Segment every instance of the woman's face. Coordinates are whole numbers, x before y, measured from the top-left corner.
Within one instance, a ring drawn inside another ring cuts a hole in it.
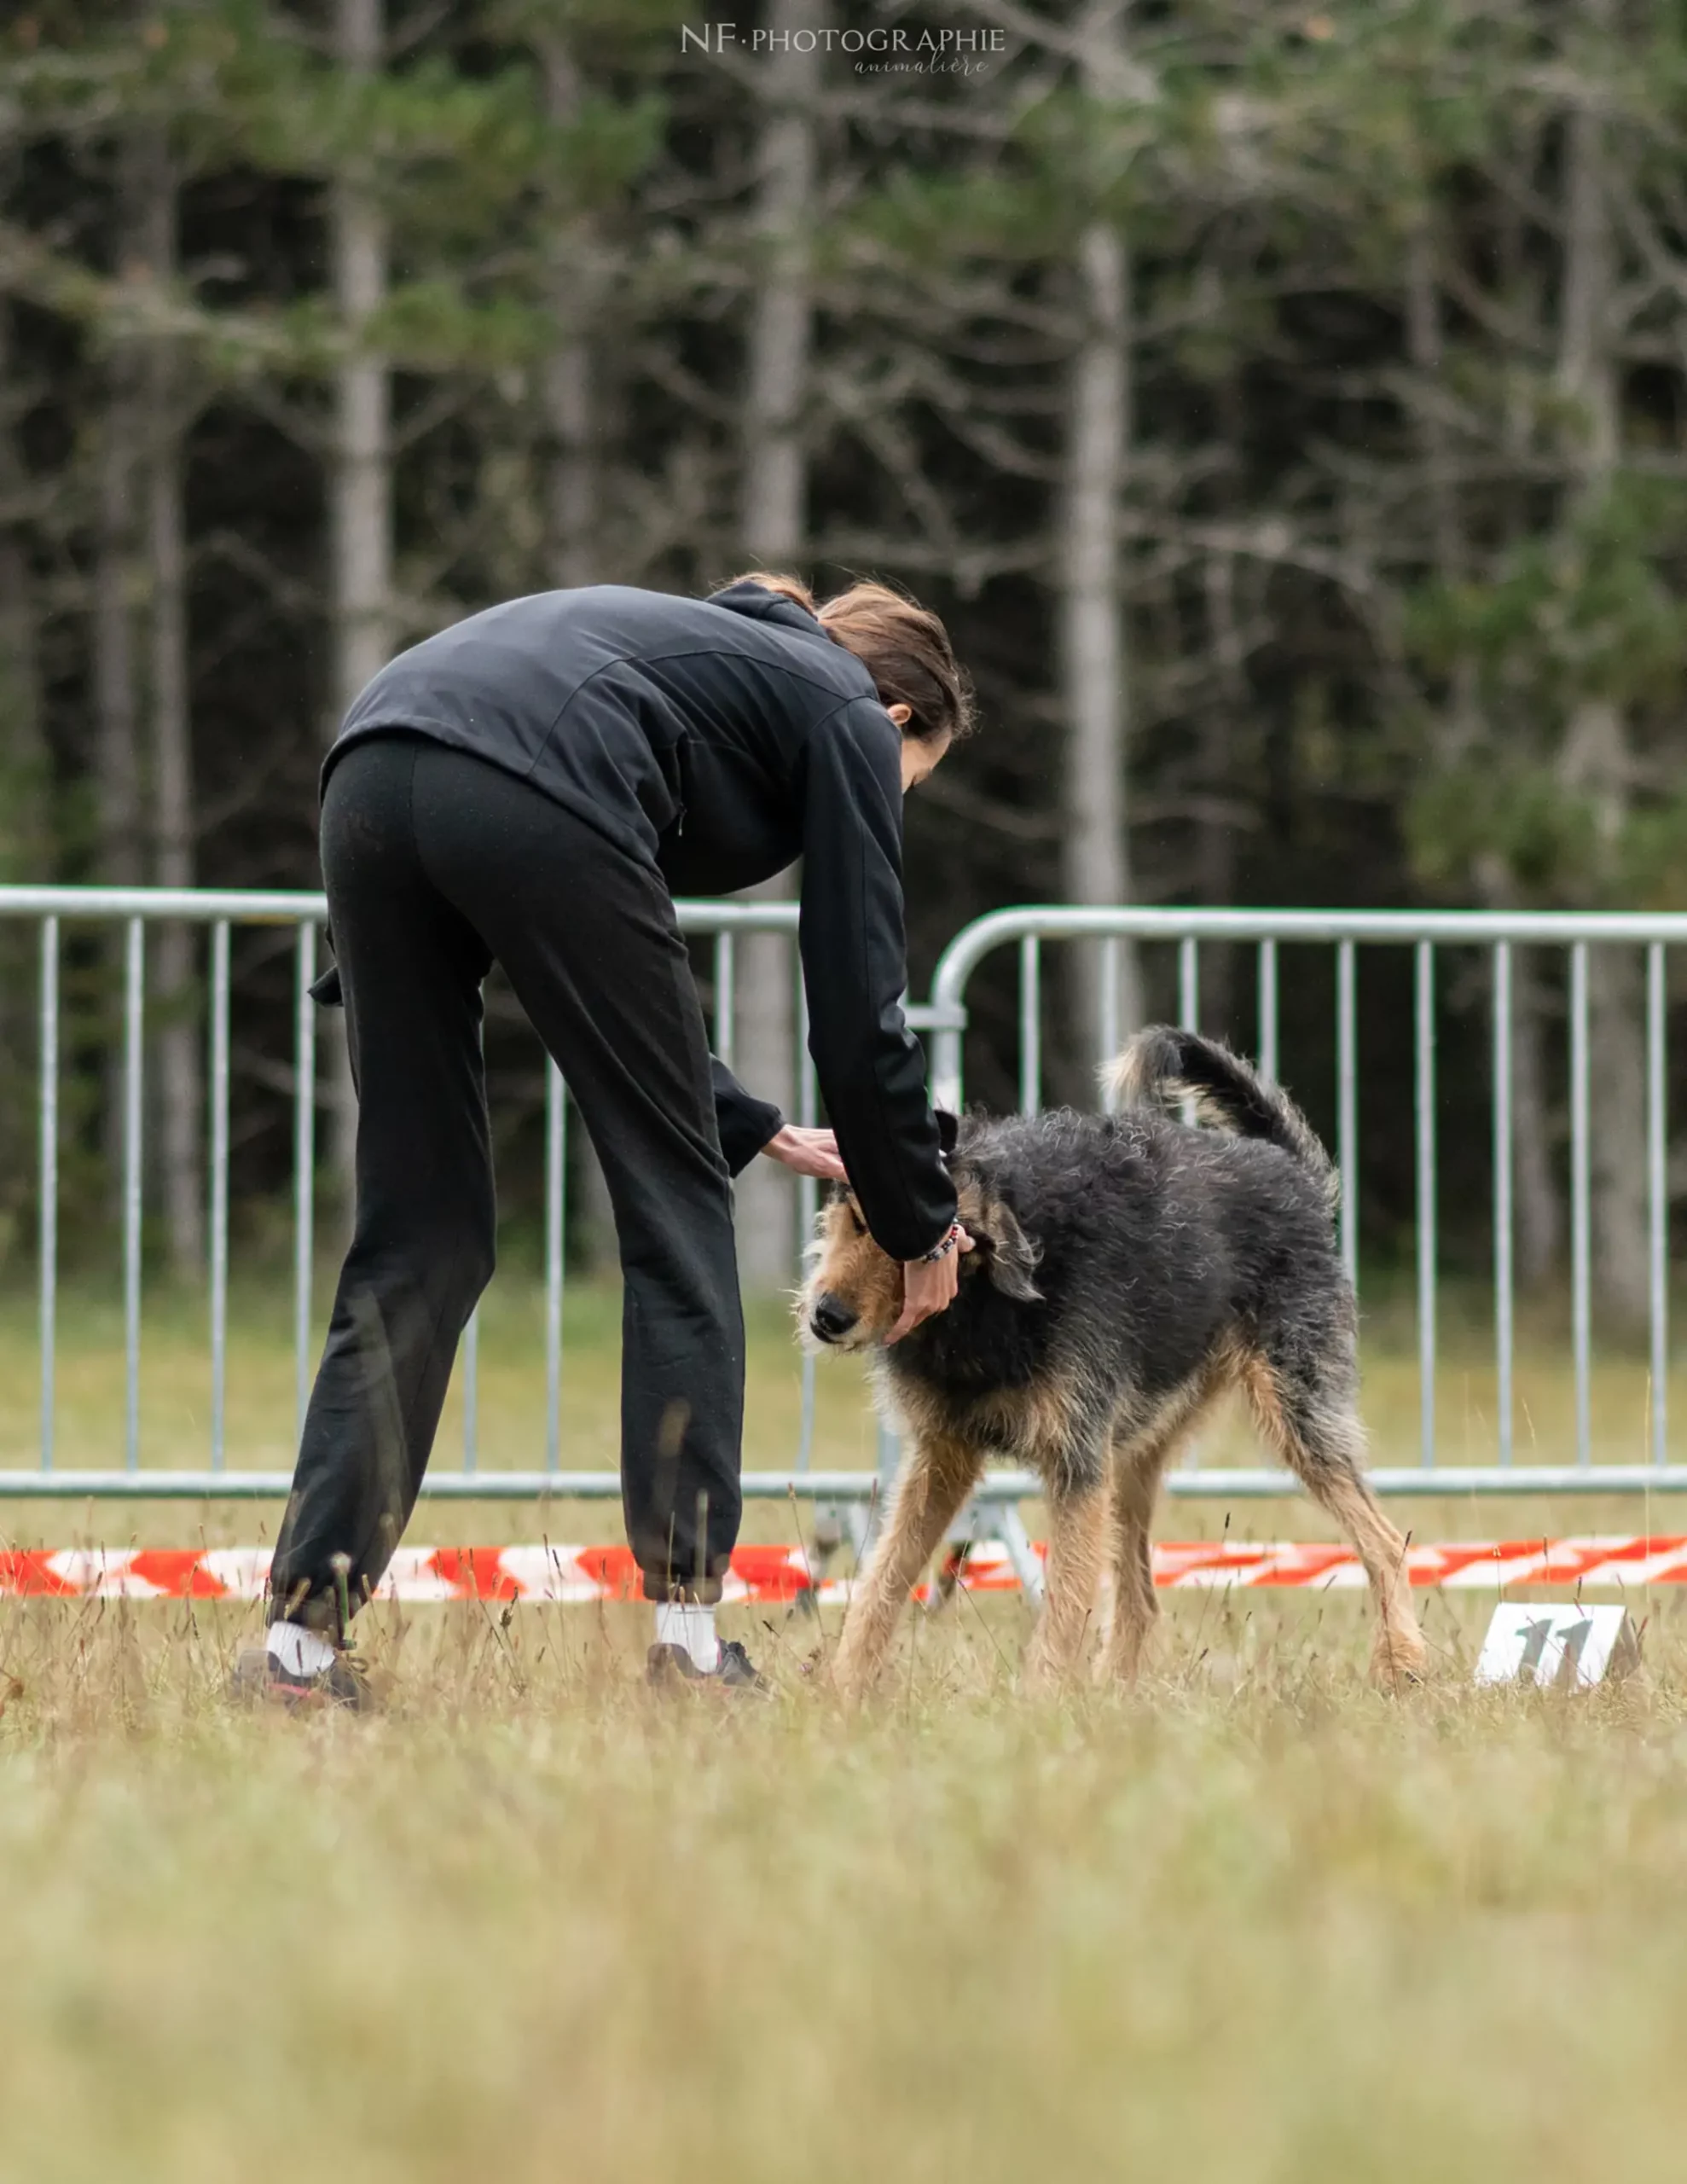
[[[926,780],[945,755],[951,739],[945,737],[940,741],[904,737],[901,747],[901,784],[904,795]],[[911,708],[905,703],[898,702],[886,708],[889,717],[902,729],[912,717]]]

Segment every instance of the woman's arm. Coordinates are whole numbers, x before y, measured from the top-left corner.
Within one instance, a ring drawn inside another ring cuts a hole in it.
[[[785,1120],[778,1106],[751,1095],[719,1058],[710,1054],[712,1085],[720,1141],[730,1174],[735,1176],[781,1131]]]
[[[902,1262],[917,1261],[946,1234],[955,1213],[955,1192],[942,1161],[937,1129],[927,1098],[924,1056],[901,1013],[906,965],[901,865],[901,797],[899,733],[880,705],[866,698],[849,701],[817,725],[809,741],[802,780],[804,854],[798,936],[810,1017],[809,1044],[838,1147],[870,1231],[884,1251]]]
[[[730,1170],[735,1176],[757,1153],[777,1161],[799,1174],[821,1179],[846,1179],[832,1131],[786,1124],[777,1106],[758,1100],[744,1088],[718,1057],[710,1056],[718,1129]]]
[[[800,1175],[822,1180],[847,1181],[847,1175],[837,1149],[835,1134],[828,1130],[786,1124],[762,1149],[762,1156],[776,1160]]]

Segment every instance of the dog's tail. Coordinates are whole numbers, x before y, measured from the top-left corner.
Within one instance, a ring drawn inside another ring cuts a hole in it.
[[[1140,1031],[1102,1072],[1104,1082],[1124,1107],[1186,1099],[1192,1101],[1199,1116],[1242,1136],[1263,1139],[1284,1150],[1317,1180],[1333,1210],[1339,1194],[1338,1178],[1325,1147],[1299,1109],[1279,1088],[1263,1080],[1248,1062],[1219,1043],[1175,1027],[1159,1025]]]

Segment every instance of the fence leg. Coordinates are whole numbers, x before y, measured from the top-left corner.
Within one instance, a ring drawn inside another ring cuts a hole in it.
[[[996,1535],[1005,1546],[1028,1602],[1041,1609],[1044,1602],[1045,1592],[1043,1568],[1027,1533],[1016,1505],[1002,1503],[991,1514]]]

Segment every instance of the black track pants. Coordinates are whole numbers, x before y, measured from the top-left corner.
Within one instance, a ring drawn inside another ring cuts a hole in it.
[[[270,1578],[275,1610],[328,1626],[341,1555],[353,1608],[378,1582],[409,1518],[428,1460],[461,1333],[494,1269],[496,1208],[479,1036],[482,979],[496,957],[569,1085],[604,1169],[616,1220],[624,1281],[621,1473],[628,1534],[650,1593],[715,1598],[738,1531],[744,1352],[728,1169],[719,1147],[704,1025],[670,899],[661,879],[542,793],[487,763],[413,735],[393,733],[350,748],[328,776],[321,820],[322,856],[358,1101],[354,1235],[339,1280]]]

